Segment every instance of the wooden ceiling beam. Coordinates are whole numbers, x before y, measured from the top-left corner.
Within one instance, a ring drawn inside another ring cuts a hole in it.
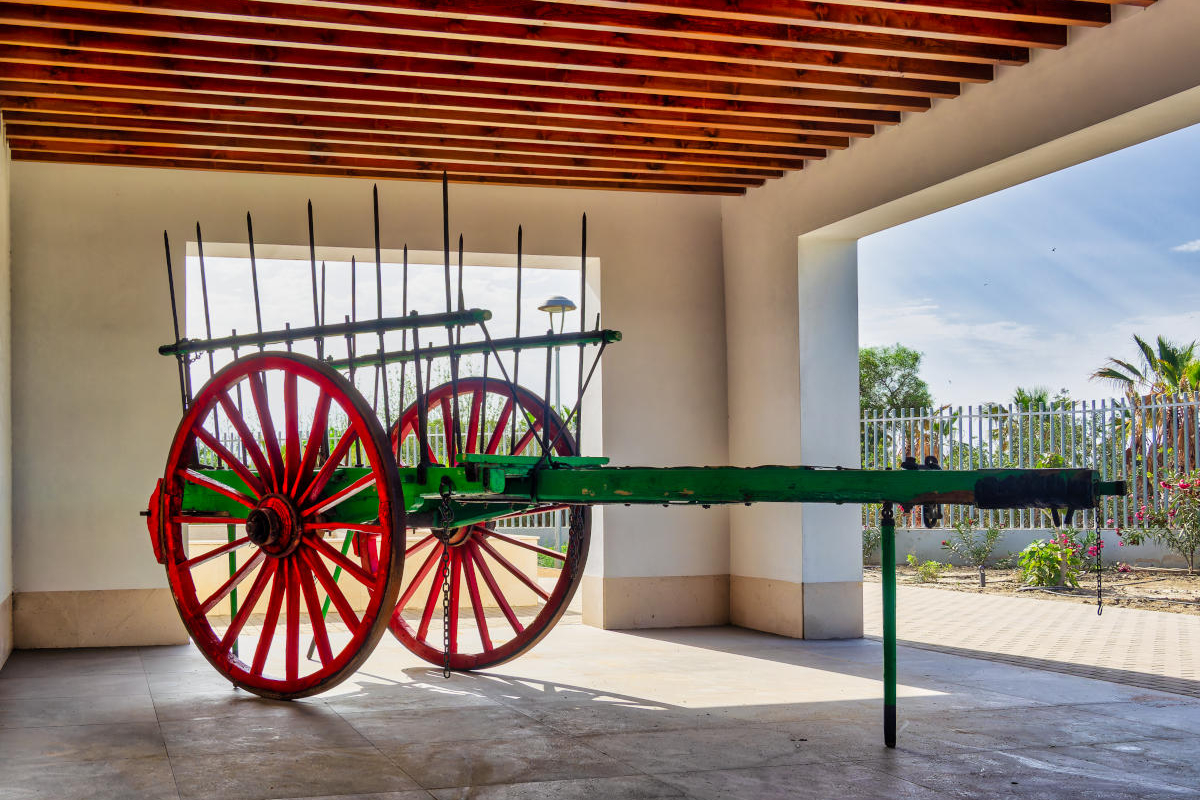
[[[1110,10],[1103,0],[1095,2],[1082,2],[1078,0],[823,0],[826,4],[967,16],[1023,22],[1036,22],[1060,25],[1098,27],[1108,24],[1111,20]],[[1154,0],[1143,0],[1148,4]]]
[[[549,160],[576,158],[598,163],[618,163],[637,162],[699,168],[709,171],[736,169],[779,171],[799,168],[807,160],[823,158],[827,152],[819,148],[798,149],[788,156],[744,153],[720,153],[655,149],[625,149],[576,143],[514,142],[489,138],[413,137],[408,135],[337,131],[313,128],[281,128],[258,125],[198,124],[194,121],[130,120],[117,117],[88,117],[17,112],[6,117],[6,124],[15,136],[39,137],[42,131],[48,136],[68,135],[92,137],[97,140],[153,141],[157,143],[179,143],[189,136],[196,141],[243,143],[238,149],[250,148],[294,150],[363,147],[363,152],[402,155],[412,158],[449,157],[454,153],[496,154],[500,157],[534,159],[544,156]],[[161,142],[149,137],[164,137]],[[446,156],[430,156],[440,152]]]
[[[889,34],[910,34],[955,40],[1045,48],[1059,48],[1066,44],[1066,32],[1062,26],[1038,20],[1013,20],[976,15],[967,17],[907,8],[902,4],[878,5],[867,3],[844,4],[793,0],[782,2],[775,0],[538,0],[567,6],[696,16],[742,23],[747,22],[790,25]]]
[[[556,39],[543,40],[531,35],[527,25],[422,17],[408,18],[424,25],[384,33],[284,23],[201,18],[182,20],[177,16],[23,6],[0,2],[0,23],[67,31],[72,35],[84,32],[166,37],[177,43],[189,42],[230,43],[312,48],[321,51],[383,55],[408,55],[470,60],[485,58],[501,63],[552,62],[599,66],[618,64],[627,57],[668,58],[702,64],[789,69],[816,69],[895,77],[984,83],[994,76],[991,64],[843,52],[809,48],[683,39],[667,36],[628,34],[617,37],[593,30],[551,29]]]
[[[924,111],[930,107],[930,97],[832,88],[811,88],[610,74],[602,72],[519,67],[467,62],[425,62],[435,68],[446,68],[445,72],[421,72],[417,69],[403,73],[364,72],[260,63],[232,62],[4,45],[0,45],[0,63],[59,70],[92,69],[146,75],[157,74],[186,82],[190,78],[230,78],[270,84],[364,90],[402,90],[431,95],[549,100],[627,107],[661,106],[708,108],[710,103],[728,107],[732,113],[788,114],[791,105],[896,111]]]
[[[115,129],[146,130],[208,130],[232,136],[248,135],[258,131],[309,139],[344,138],[359,141],[395,141],[399,143],[444,142],[478,142],[530,148],[545,147],[617,152],[644,151],[685,159],[729,158],[783,163],[808,158],[810,154],[848,147],[849,139],[835,136],[802,136],[786,144],[762,143],[746,144],[710,139],[683,139],[664,136],[634,136],[550,130],[533,126],[513,127],[411,122],[400,124],[390,121],[233,110],[193,109],[79,101],[43,100],[22,105],[10,104],[0,96],[0,107],[7,123],[48,124],[78,126],[106,126]]]
[[[899,122],[897,110],[866,107],[877,104],[856,93],[854,106],[843,106],[830,93],[808,96],[819,104],[732,100],[644,93],[518,86],[501,83],[480,83],[469,92],[463,83],[450,80],[413,81],[412,89],[363,88],[369,82],[336,84],[310,82],[302,71],[261,69],[261,75],[182,74],[178,71],[122,70],[7,61],[0,73],[0,82],[17,81],[72,86],[120,87],[134,89],[218,93],[234,96],[262,96],[280,98],[313,98],[351,104],[402,104],[428,108],[470,108],[540,114],[552,109],[573,109],[578,116],[606,115],[627,118],[638,112],[662,119],[670,117],[666,109],[702,114],[710,121],[748,117],[771,119],[833,119],[864,123]],[[929,106],[924,98],[895,98],[887,103],[915,109]]]
[[[423,163],[438,162],[452,169],[475,168],[485,165],[520,168],[573,170],[578,173],[619,173],[648,172],[663,176],[696,175],[765,179],[782,177],[784,169],[742,165],[736,166],[706,165],[675,161],[563,156],[546,153],[507,152],[498,150],[473,150],[432,147],[403,147],[374,144],[326,142],[288,138],[239,138],[193,131],[183,133],[158,131],[136,132],[79,127],[15,125],[7,132],[10,142],[21,143],[36,142],[68,146],[80,144],[101,146],[113,144],[123,147],[167,148],[184,152],[219,150],[249,158],[308,155],[322,158],[366,160],[378,164],[396,164],[400,168],[420,169]]]
[[[844,135],[867,136],[874,132],[874,126],[833,120],[788,120],[722,117],[688,113],[625,111],[603,115],[589,114],[579,108],[548,105],[536,111],[527,109],[522,112],[460,107],[429,108],[400,104],[346,103],[321,99],[244,95],[229,91],[184,91],[6,81],[0,75],[0,100],[4,109],[41,108],[42,104],[91,102],[118,103],[133,108],[166,107],[205,112],[275,113],[288,115],[434,124],[474,124],[539,128],[566,133],[578,131],[637,135],[676,136],[685,141],[790,145],[801,135],[831,132]]]
[[[444,59],[398,54],[383,55],[346,52],[336,49],[190,40],[162,37],[0,24],[0,45],[16,48],[33,47],[98,54],[87,63],[109,64],[104,55],[159,57],[168,54],[173,57],[264,66],[283,65],[325,70],[384,75],[422,76],[459,75],[480,63],[497,72],[529,70],[544,82],[546,74],[576,76],[559,82],[564,85],[584,85],[600,80],[606,85],[629,87],[644,83],[646,76],[671,80],[712,81],[780,87],[829,88],[933,97],[956,97],[959,85],[953,82],[822,70],[804,70],[666,58],[580,53],[581,61],[569,61],[571,70],[560,69],[550,57],[559,51],[534,47],[525,48],[525,60],[518,60],[519,49],[495,44],[476,46],[477,58]]]
[[[312,167],[333,167],[377,170],[381,172],[423,173],[462,172],[485,175],[571,179],[598,184],[650,180],[663,184],[704,184],[745,188],[762,185],[765,178],[724,174],[696,175],[677,175],[660,171],[640,170],[597,172],[573,168],[512,165],[487,162],[466,164],[462,162],[442,159],[420,160],[397,160],[356,156],[238,150],[226,147],[192,148],[111,142],[58,141],[9,136],[12,150],[66,154],[128,156],[171,159],[183,162],[192,160],[234,163],[271,164]]]
[[[196,160],[183,162],[168,158],[60,153],[30,150],[13,150],[13,160],[38,162],[139,167],[161,169],[249,172],[259,174],[340,177],[377,180],[398,180],[440,182],[442,175],[424,172],[382,171],[321,165],[311,166],[296,166],[284,164],[261,164]],[[512,177],[466,173],[451,173],[449,182],[505,186],[563,188],[655,192],[683,192],[700,194],[739,195],[746,193],[744,188],[708,184],[697,182],[692,184],[660,183],[652,181],[608,182],[601,184],[579,180],[547,178],[532,176]]]
[[[157,0],[151,6],[139,0],[28,0],[13,4],[41,8],[73,8],[94,11],[118,11],[175,16],[180,36],[189,35],[189,20],[210,19],[261,23],[267,20],[335,29],[390,33],[401,32],[417,24],[425,28],[454,27],[461,21],[480,21],[503,25],[515,23],[525,27],[524,42],[553,41],[558,28],[582,29],[609,34],[603,41],[616,42],[628,34],[648,34],[695,40],[813,48],[882,55],[908,56],[985,63],[1019,64],[1028,61],[1028,48],[1024,45],[955,40],[909,33],[889,34],[787,24],[743,21],[731,26],[727,20],[697,16],[560,5],[529,0],[473,0],[468,5],[456,0],[388,0],[350,5],[312,2],[296,3],[247,0]],[[436,18],[437,22],[414,23],[418,17]]]

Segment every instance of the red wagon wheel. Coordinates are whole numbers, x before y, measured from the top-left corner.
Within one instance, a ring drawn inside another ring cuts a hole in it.
[[[431,531],[406,548],[406,558],[414,558],[391,621],[391,631],[410,651],[439,666],[448,663],[452,669],[469,670],[497,665],[524,653],[544,637],[565,612],[581,579],[590,535],[590,507],[541,505],[505,518],[507,525],[475,524],[453,528],[445,544]],[[578,455],[577,446],[557,414],[529,390],[518,387],[515,400],[505,382],[474,377],[457,380],[457,397],[464,452],[540,455],[538,432],[548,435],[557,455]],[[570,534],[565,552],[556,552],[520,537],[518,525],[539,515],[567,510]],[[451,431],[456,388],[449,382],[427,392],[428,416],[431,428]],[[405,410],[391,437],[412,446],[418,422],[416,403]],[[434,613],[443,607],[443,581],[442,552],[449,551],[449,615],[437,627]],[[548,559],[558,573],[539,578],[538,555]],[[433,464],[446,464],[449,459],[430,454]]]
[[[383,428],[359,392],[335,370],[311,358],[291,353],[266,353],[244,357],[214,375],[194,400],[175,434],[162,483],[151,504],[151,531],[185,627],[206,658],[235,684],[261,696],[284,699],[313,695],[341,682],[368,657],[385,630],[396,601],[402,574],[404,515],[398,471]],[[183,525],[218,524],[241,526],[228,543],[190,554]],[[231,553],[239,566],[223,573],[220,585],[213,588],[212,568],[221,569]],[[236,433],[232,441],[214,435],[214,419],[223,419],[222,433]],[[348,540],[341,549],[328,538],[343,530]],[[209,491],[192,493],[185,505],[185,489],[191,484]],[[199,465],[205,460],[226,471],[217,474]],[[241,601],[235,612],[229,598],[241,588]],[[277,435],[274,420],[282,418],[283,435]],[[360,462],[363,469],[337,471]],[[311,642],[311,659],[301,655]],[[301,420],[301,400],[308,410]]]

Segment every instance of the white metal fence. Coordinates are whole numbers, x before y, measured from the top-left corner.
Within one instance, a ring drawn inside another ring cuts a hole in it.
[[[1195,471],[1200,463],[1200,392],[1175,395],[1054,404],[1035,408],[995,405],[932,409],[905,409],[883,412],[869,411],[860,419],[861,466],[872,469],[896,469],[908,455],[922,463],[928,455],[936,457],[943,469],[1079,467],[1099,470],[1103,479],[1126,479],[1131,492],[1124,498],[1104,498],[1098,512],[1087,511],[1077,516],[1076,524],[1083,527],[1124,528],[1137,524],[1134,516],[1140,507],[1162,508],[1167,494],[1160,484],[1171,475]],[[977,511],[963,506],[948,506],[941,526],[949,526],[967,517],[981,513],[983,524],[1015,529],[1052,527],[1047,513],[1028,510]],[[876,508],[864,507],[864,525],[877,526]]]

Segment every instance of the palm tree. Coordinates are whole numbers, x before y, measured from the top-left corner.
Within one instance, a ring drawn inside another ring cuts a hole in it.
[[[1126,423],[1129,427],[1125,457],[1127,476],[1133,477],[1138,456],[1155,459],[1160,468],[1167,469],[1168,449],[1173,448],[1175,467],[1196,463],[1195,443],[1187,432],[1195,423],[1185,424],[1186,411],[1162,404],[1155,408],[1154,402],[1179,392],[1200,391],[1200,365],[1196,341],[1185,344],[1171,341],[1160,335],[1153,346],[1136,334],[1132,337],[1138,350],[1139,364],[1116,358],[1109,358],[1104,365],[1090,376],[1094,380],[1107,381],[1121,388],[1129,401],[1130,414]],[[1176,431],[1175,442],[1167,442],[1171,430]]]
[[[1156,340],[1157,350],[1136,334],[1132,337],[1139,351],[1140,367],[1121,359],[1109,358],[1103,367],[1094,372],[1090,377],[1095,380],[1103,380],[1115,384],[1131,397],[1141,394],[1157,395],[1200,389],[1200,361],[1196,354],[1197,342],[1183,344],[1170,341],[1159,335]]]

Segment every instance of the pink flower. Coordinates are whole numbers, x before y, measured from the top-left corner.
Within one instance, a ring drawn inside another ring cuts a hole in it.
[[[1107,519],[1106,523],[1109,527],[1114,525],[1114,521],[1112,518],[1108,518],[1110,519]]]
[[[1123,547],[1125,544],[1126,543],[1122,540],[1119,540],[1118,544]]]
[[[1171,488],[1171,484],[1165,481],[1160,481],[1160,487],[1165,488]]]
[[[1168,515],[1168,516],[1172,518],[1176,516],[1177,511],[1175,510],[1171,510]]]
[[[943,546],[947,546],[948,544],[947,540],[942,540],[941,545]]]
[[[1178,488],[1183,489],[1187,489],[1191,488],[1192,484],[1186,482],[1182,482],[1178,484]]]

